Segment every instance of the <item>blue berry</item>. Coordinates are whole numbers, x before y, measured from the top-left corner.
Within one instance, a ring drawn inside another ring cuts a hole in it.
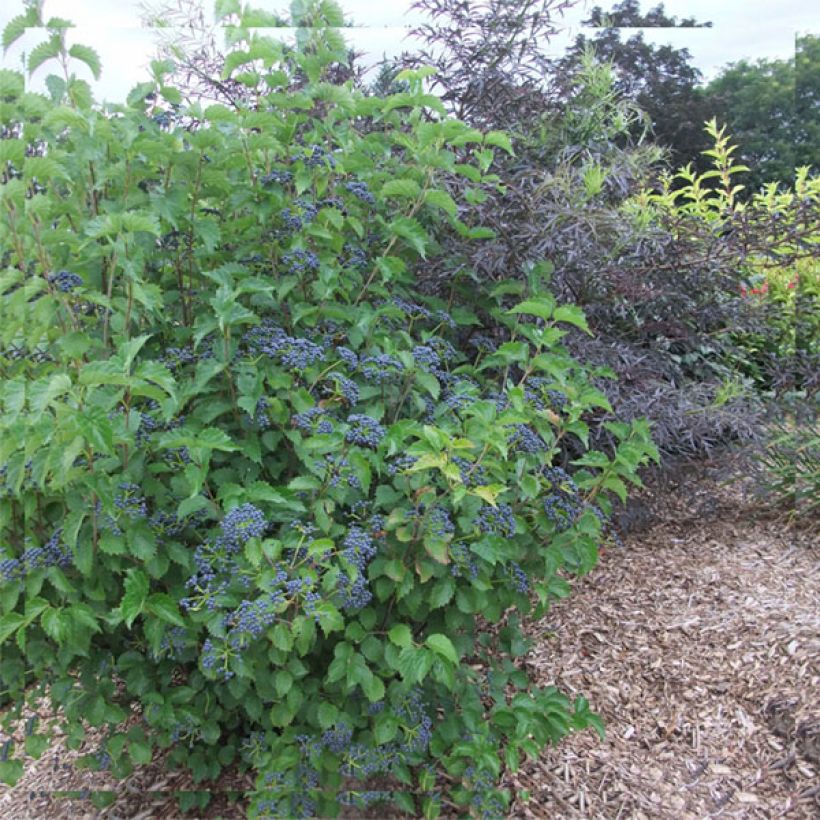
[[[350,426],[345,435],[345,440],[350,443],[369,448],[376,449],[386,434],[386,429],[375,419],[366,415],[358,414],[353,414],[348,417],[347,422]]]
[[[483,532],[498,535],[507,538],[512,538],[516,531],[516,524],[511,506],[507,504],[500,504],[495,507],[485,504],[479,512],[476,522],[479,529]]]
[[[222,529],[227,541],[244,544],[252,537],[261,537],[266,532],[268,525],[263,513],[251,503],[245,503],[227,513],[222,522]]]
[[[362,358],[360,362],[360,370],[364,378],[377,384],[382,384],[401,375],[404,369],[402,363],[397,359],[387,354],[377,354],[379,355]]]
[[[522,424],[513,425],[513,430],[508,439],[508,445],[516,451],[528,454],[536,454],[547,449],[546,445],[539,435],[526,425]]]
[[[352,181],[345,183],[345,189],[359,199],[368,204],[375,204],[376,200],[365,182],[357,181]]]
[[[293,425],[304,432],[310,433],[331,434],[334,428],[330,416],[325,409],[319,406],[315,406],[293,416],[292,421]]]
[[[78,274],[69,272],[64,270],[48,276],[48,281],[55,285],[59,291],[66,293],[71,292],[75,287],[79,287],[83,285],[83,279]]]

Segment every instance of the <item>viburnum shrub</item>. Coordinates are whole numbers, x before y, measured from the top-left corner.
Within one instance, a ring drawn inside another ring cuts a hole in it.
[[[383,799],[412,814],[435,817],[443,807],[486,816],[499,815],[510,795],[498,788],[500,774],[575,729],[601,726],[585,700],[535,685],[515,662],[529,649],[520,624],[569,591],[566,575],[591,569],[606,531],[610,492],[623,498],[640,465],[656,455],[645,423],[609,425],[621,442],[613,459],[591,450],[569,465],[563,459],[565,441],[585,442],[589,414],[609,407],[585,368],[560,347],[564,324],[586,327],[580,310],[556,304],[534,276],[455,305],[413,295],[414,276],[438,250],[425,228],[446,219],[453,230],[486,242],[486,231],[463,224],[441,181],[453,173],[490,187],[493,146],[507,146],[503,133],[480,133],[449,117],[423,86],[424,71],[403,74],[410,90],[384,97],[367,96],[323,79],[341,54],[334,30],[342,14],[327,1],[303,9],[315,27],[300,30],[295,48],[251,34],[235,35],[226,70],[255,91],[254,104],[162,111],[159,100],[175,101],[174,89],[163,85],[163,65],[122,104],[100,109],[76,89],[76,76],[49,85],[53,98],[25,92],[22,75],[0,71],[2,256],[0,279],[0,462],[3,482],[0,503],[0,683],[14,704],[4,719],[8,729],[28,694],[47,693],[59,711],[70,748],[80,748],[88,726],[104,729],[101,747],[81,761],[123,776],[167,748],[169,765],[189,767],[196,782],[212,781],[234,763],[257,772],[251,816],[315,816]],[[20,752],[6,741],[0,773],[8,783],[22,774]],[[27,725],[26,753],[42,753],[50,727]],[[49,57],[66,57],[63,27],[56,26]],[[505,333],[491,338],[481,332],[482,315]],[[122,728],[136,705],[139,719]]]

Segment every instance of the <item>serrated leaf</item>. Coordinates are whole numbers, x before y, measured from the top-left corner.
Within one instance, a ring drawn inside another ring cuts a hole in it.
[[[583,310],[577,306],[573,305],[562,305],[555,309],[553,316],[553,320],[557,322],[565,322],[574,325],[588,334],[593,335],[588,326]]]
[[[59,36],[54,36],[35,46],[29,54],[27,66],[30,77],[43,63],[50,59],[57,58],[60,53],[61,44]]]
[[[101,65],[99,56],[93,48],[80,44],[74,44],[69,49],[69,55],[74,58],[86,64],[91,71],[95,80],[99,80],[101,73]]]
[[[17,631],[20,626],[23,625],[25,620],[23,616],[16,612],[12,612],[0,617],[0,645],[4,642]]]
[[[145,609],[162,620],[180,627],[185,627],[186,623],[184,619],[180,614],[176,600],[171,596],[166,593],[153,593],[147,600]]]
[[[421,189],[418,183],[413,180],[407,179],[399,179],[395,180],[391,180],[385,183],[381,190],[382,197],[406,197],[415,198],[420,194]]]
[[[484,144],[501,148],[507,153],[513,157],[515,154],[509,136],[505,133],[501,131],[489,131],[484,138]]]
[[[431,648],[437,654],[456,665],[459,663],[459,658],[455,648],[451,640],[447,636],[437,633],[427,637],[425,644]]]
[[[134,621],[143,611],[148,596],[149,584],[148,578],[140,569],[129,568],[124,585],[125,592],[120,605],[120,610],[126,624],[130,630]]]
[[[2,42],[4,53],[9,49],[11,45],[24,35],[27,29],[33,25],[28,14],[21,14],[11,19],[3,29]]]
[[[412,632],[408,626],[404,624],[396,624],[389,630],[388,635],[391,642],[402,648],[412,646],[413,642]]]
[[[426,191],[424,198],[425,204],[431,205],[444,211],[451,216],[456,216],[458,209],[456,202],[446,191],[436,189]]]
[[[333,704],[325,702],[318,707],[317,714],[320,728],[327,729],[336,724],[339,712],[337,707]]]
[[[510,314],[522,314],[534,316],[546,320],[548,320],[554,316],[555,308],[555,300],[550,294],[536,299],[526,300],[521,302],[507,311]]]

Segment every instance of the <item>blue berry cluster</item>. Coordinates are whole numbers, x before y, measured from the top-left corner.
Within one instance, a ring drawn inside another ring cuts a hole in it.
[[[426,370],[433,370],[441,367],[441,359],[438,353],[432,347],[425,345],[418,345],[413,348],[412,353],[414,359],[417,365]]]
[[[517,592],[525,594],[529,591],[529,580],[527,574],[517,562],[510,562],[508,566],[508,570],[513,581],[514,586]]]
[[[369,416],[360,414],[352,414],[347,418],[348,429],[345,434],[345,440],[349,443],[376,450],[386,434],[386,429],[375,419]]]
[[[359,199],[367,204],[374,205],[376,201],[374,196],[370,191],[367,183],[359,181],[352,181],[345,183],[345,189]]]
[[[400,474],[409,469],[416,463],[417,459],[414,457],[404,454],[399,454],[391,459],[387,464],[386,468],[388,475],[393,476]]]
[[[330,487],[338,487],[342,478],[344,478],[349,486],[358,490],[361,486],[358,476],[352,471],[349,461],[345,456],[340,455],[326,454],[321,461],[316,462],[316,466],[319,471],[324,473],[327,481]]]
[[[270,406],[265,397],[261,397],[256,404],[255,411],[253,415],[248,414],[251,423],[256,427],[262,430],[267,430],[272,428],[272,422],[269,414]]]
[[[263,513],[251,503],[245,503],[227,513],[222,522],[222,528],[225,538],[230,542],[244,545],[251,537],[263,537],[268,527],[268,523]]]
[[[313,252],[298,248],[282,256],[282,261],[289,273],[299,274],[318,270],[320,265],[318,256]]]
[[[134,520],[147,517],[148,512],[147,503],[139,485],[128,482],[123,482],[118,485],[119,492],[114,499],[114,506],[125,514],[129,519]]]
[[[458,353],[449,341],[439,336],[431,336],[426,340],[425,345],[433,349],[438,355],[442,361],[451,362],[458,358]],[[436,311],[434,315],[437,317],[446,317],[447,322],[453,322],[450,316],[442,311]]]
[[[465,784],[471,791],[471,806],[474,814],[484,820],[495,820],[506,815],[506,808],[496,790],[497,778],[487,770],[477,770],[472,765],[465,770],[464,776]]]
[[[228,642],[233,649],[244,649],[251,640],[260,638],[269,627],[276,622],[281,605],[285,603],[284,596],[278,588],[272,592],[253,600],[242,600],[237,608],[223,619],[225,626],[229,627]]]
[[[466,486],[482,486],[488,483],[486,472],[483,466],[470,461],[462,457],[454,456],[451,461],[459,468],[461,480]]]
[[[296,768],[285,771],[269,772],[265,774],[265,783],[266,797],[257,803],[256,807],[260,817],[280,818],[287,820],[294,818],[314,818],[317,813],[317,804],[313,796],[319,785],[318,771],[311,765],[301,762]]]
[[[355,352],[343,346],[336,347],[336,353],[341,361],[352,371],[355,371],[359,365],[359,358]]]
[[[516,424],[508,438],[508,445],[517,452],[528,454],[537,454],[546,450],[547,446],[541,437],[527,425],[523,424]]]
[[[394,297],[390,302],[385,304],[391,304],[396,307],[409,318],[412,320],[423,319],[430,319],[433,313],[425,306],[407,301],[399,297]]]
[[[298,413],[293,416],[292,422],[295,427],[300,430],[307,433],[332,434],[334,429],[330,414],[323,408],[319,406],[315,406],[305,411]]]
[[[290,231],[297,232],[309,224],[316,218],[319,209],[314,204],[302,199],[295,199],[292,204],[293,207],[288,207],[283,209],[280,214],[285,227]]]
[[[75,287],[79,287],[83,285],[83,278],[77,274],[62,270],[49,276],[48,281],[54,285],[60,292],[68,293],[72,291]]]
[[[359,366],[361,374],[366,380],[371,381],[377,384],[383,384],[400,376],[403,372],[404,368],[401,362],[394,357],[387,354],[377,354],[379,355],[365,357],[360,360]]]
[[[344,573],[340,575],[338,587],[342,597],[342,608],[347,610],[360,609],[367,605],[372,598],[372,594],[368,588],[366,574],[368,564],[375,556],[377,551],[370,533],[360,527],[350,527],[344,539],[342,557],[355,571],[353,577]]]
[[[583,506],[578,488],[574,481],[564,469],[550,466],[542,469],[541,473],[550,486],[550,492],[544,497],[543,504],[545,513],[548,519],[555,524],[559,532],[568,529],[576,519]]]
[[[396,766],[408,764],[413,756],[425,753],[432,738],[433,722],[428,714],[420,692],[415,689],[410,691],[394,709],[394,713],[402,728],[402,737],[389,743],[375,746],[354,741],[352,730],[342,722],[335,728],[326,730],[319,738],[301,737],[303,753],[307,755],[318,755],[327,750],[341,758],[341,773],[347,777],[363,779],[377,775],[390,773]],[[375,714],[383,708],[383,703],[373,704]]]
[[[368,266],[368,256],[364,249],[354,246],[347,242],[344,247],[344,254],[341,258],[341,266],[347,268],[362,269]]]
[[[285,331],[267,318],[260,325],[253,328],[244,335],[243,340],[253,356],[262,354],[279,361],[281,365],[287,369],[296,370],[303,370],[319,361],[324,360],[325,352],[323,348],[310,340],[305,338],[288,336]]]
[[[170,347],[165,350],[159,360],[168,367],[172,372],[176,373],[184,365],[195,363],[200,358],[206,358],[207,356],[201,352],[199,356],[189,347],[184,348]]]
[[[173,538],[181,534],[185,527],[185,521],[178,518],[175,514],[162,510],[158,510],[149,518],[149,523],[154,533],[160,538]]]
[[[476,520],[476,524],[481,532],[497,535],[507,538],[512,538],[516,532],[516,524],[512,508],[509,504],[500,504],[494,507],[486,503],[480,510]]]
[[[452,561],[451,570],[452,577],[464,577],[465,570],[473,580],[477,579],[479,574],[479,568],[477,563],[471,554],[467,545],[461,541],[450,545],[450,557]]]
[[[470,336],[467,342],[468,345],[480,353],[494,353],[497,349],[498,346],[494,339],[487,334],[477,333],[477,334]]]
[[[309,148],[310,153],[306,156],[303,154],[296,154],[291,157],[291,161],[304,160],[307,167],[315,168],[320,167],[328,167],[332,169],[337,165],[334,156],[323,147],[317,144],[312,144]]]
[[[65,568],[71,565],[73,559],[71,552],[62,542],[62,529],[58,528],[42,547],[28,547],[19,558],[7,558],[0,560],[0,577],[4,581],[22,581],[28,573],[35,570],[56,566]]]
[[[228,666],[228,661],[230,657],[230,650],[226,642],[217,643],[208,637],[204,642],[201,654],[202,667],[206,672],[215,674],[217,678],[226,681],[230,680],[235,674]]]
[[[434,536],[440,538],[446,538],[455,533],[455,525],[452,520],[448,511],[443,506],[435,506],[428,511],[425,518],[425,531]],[[415,510],[410,512],[411,517],[424,514],[423,505]]]
[[[259,178],[262,185],[269,185],[273,183],[285,184],[290,182],[293,178],[293,175],[291,171],[280,169],[275,169]]]
[[[359,403],[360,393],[358,385],[352,380],[338,373],[331,373],[325,381],[323,388],[327,395],[342,399],[350,408]],[[329,389],[329,384],[332,384],[334,389]]]
[[[159,652],[154,655],[155,660],[166,657],[176,660],[180,658],[187,648],[188,634],[186,629],[182,627],[173,627],[165,631],[160,643]]]

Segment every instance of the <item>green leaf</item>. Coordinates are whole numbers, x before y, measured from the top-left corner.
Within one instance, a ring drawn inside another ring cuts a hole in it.
[[[177,602],[173,597],[165,593],[154,593],[147,598],[146,605],[146,610],[157,616],[162,620],[180,627],[186,627],[186,622],[179,612]]]
[[[138,108],[148,95],[154,92],[156,85],[154,82],[144,82],[136,85],[129,92],[126,99],[126,104],[131,108]]]
[[[12,612],[0,617],[0,644],[4,643],[7,639],[17,631],[19,627],[23,625],[25,621],[23,616],[16,612]]]
[[[99,56],[95,50],[87,46],[79,44],[74,44],[69,49],[69,55],[74,58],[86,64],[91,71],[95,80],[100,80],[101,66]]]
[[[325,702],[318,707],[317,714],[319,724],[322,729],[326,729],[336,725],[338,719],[339,709],[333,704]]]
[[[52,37],[36,46],[32,50],[29,54],[27,67],[30,76],[47,60],[56,58],[60,55],[61,41],[59,35]]]
[[[388,635],[391,642],[400,647],[405,647],[412,646],[413,642],[412,632],[408,626],[404,624],[396,624],[389,630]]]
[[[367,679],[360,684],[368,699],[372,703],[373,703],[383,700],[385,695],[385,688],[381,679],[374,675],[368,679]]]
[[[439,608],[446,605],[452,598],[455,592],[455,583],[453,579],[448,576],[437,581],[430,594],[429,601],[431,608]]]
[[[2,36],[2,42],[4,53],[7,52],[11,45],[24,35],[27,29],[32,26],[30,14],[21,14],[11,19],[4,28]]]
[[[581,308],[575,305],[562,305],[555,309],[553,316],[553,320],[557,322],[564,322],[574,325],[588,334],[593,335],[587,324],[586,318]]]
[[[34,734],[27,737],[24,742],[25,753],[38,760],[49,747],[51,743],[49,736],[38,734]]]
[[[140,570],[130,567],[124,585],[125,592],[120,605],[120,611],[129,629],[138,615],[142,613],[148,597],[149,584],[148,577]]]
[[[4,760],[0,761],[0,781],[12,787],[17,783],[22,776],[24,770],[23,761],[17,759],[12,760]]]
[[[422,648],[406,647],[401,650],[399,656],[397,666],[402,678],[412,683],[420,683],[426,676],[432,666],[434,656]]]
[[[555,299],[550,295],[546,295],[536,299],[526,300],[521,302],[506,312],[510,314],[523,314],[535,316],[544,320],[548,320],[554,316],[561,308],[555,309]]]
[[[409,179],[398,179],[391,180],[384,184],[381,190],[381,196],[385,198],[388,197],[403,197],[416,198],[421,192],[421,188],[416,181]]]
[[[442,634],[432,634],[426,638],[425,644],[438,654],[456,665],[459,663],[459,657],[453,644],[449,638]]]
[[[382,713],[377,718],[374,729],[374,737],[377,744],[382,745],[390,742],[396,736],[398,729],[398,721],[393,717],[387,714]]]
[[[499,147],[511,156],[515,155],[509,136],[505,132],[499,131],[489,131],[484,137],[484,144],[487,145]]]
[[[446,191],[436,189],[426,191],[424,198],[424,203],[433,206],[444,211],[451,216],[456,216],[458,211],[458,207],[455,201]]]
[[[410,217],[398,217],[391,222],[389,227],[393,234],[406,240],[409,245],[423,258],[426,259],[426,249],[429,237],[418,221]]]
[[[136,765],[146,765],[151,762],[153,755],[150,743],[143,741],[131,740],[128,745],[128,749],[131,760]]]

